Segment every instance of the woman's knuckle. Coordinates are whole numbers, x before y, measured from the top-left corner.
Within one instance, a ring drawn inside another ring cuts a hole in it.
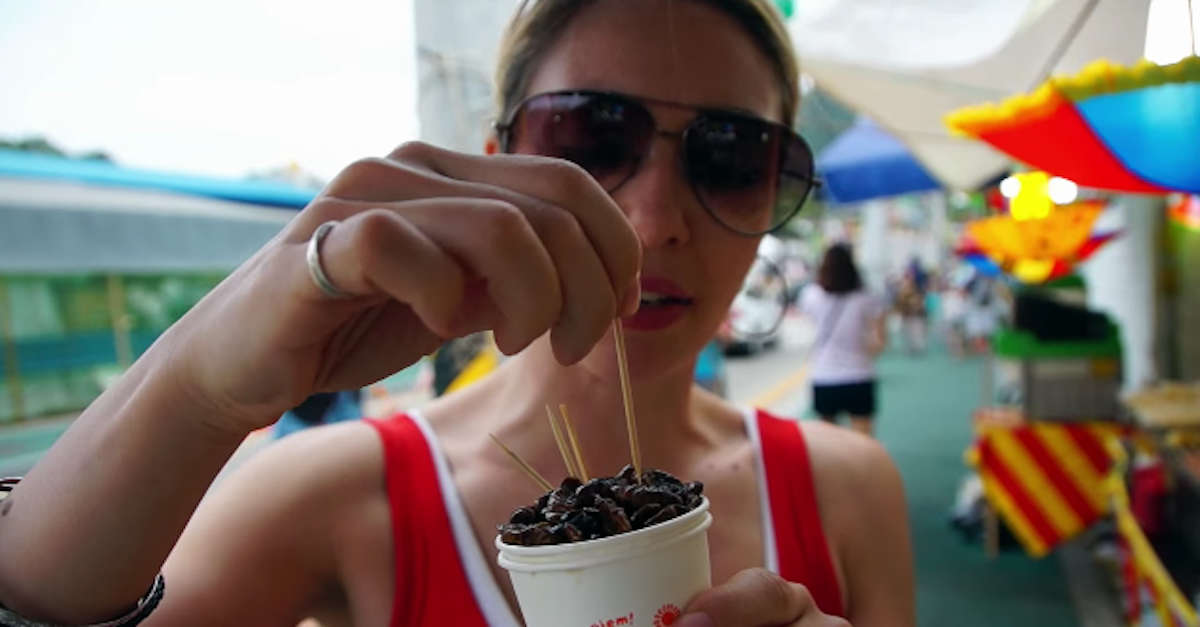
[[[790,598],[794,598],[808,605],[814,601],[810,590],[802,584],[790,582],[778,577],[779,585],[786,587]]]
[[[545,207],[537,212],[538,219],[549,236],[560,239],[568,239],[575,243],[586,240],[586,234],[578,219],[572,213],[556,207]]]
[[[386,209],[372,209],[363,212],[356,217],[354,228],[350,236],[350,249],[354,251],[364,266],[370,266],[377,262],[395,231],[395,224],[396,216]]]
[[[369,157],[357,160],[342,170],[327,187],[325,192],[326,196],[341,196],[352,190],[357,189],[369,184],[390,173],[395,167],[384,159],[373,157]]]
[[[640,248],[635,245],[623,250],[628,250],[627,254],[621,254],[613,261],[614,271],[618,276],[630,281],[636,276],[641,266]]]
[[[803,602],[807,595],[807,590],[802,586],[790,582],[767,571],[762,571],[761,577],[768,603],[781,606],[793,606]]]
[[[327,219],[344,213],[342,209],[344,200],[327,196],[320,196],[311,201],[304,209],[303,213],[320,218]],[[302,221],[292,221],[297,224]]]
[[[423,161],[429,158],[438,148],[429,143],[417,140],[413,140],[402,143],[389,153],[388,158],[392,160],[407,161]]]
[[[808,590],[802,585],[793,583],[765,569],[758,568],[746,571],[743,575],[750,579],[747,583],[748,588],[757,589],[760,601],[770,607],[783,607],[799,609],[807,605],[809,598]]]
[[[597,298],[600,298],[600,311],[607,312],[605,319],[604,317],[605,326],[607,326],[607,322],[617,315],[617,307],[618,305],[615,294],[610,290],[601,289],[595,290],[598,294]]]
[[[367,178],[377,176],[382,172],[394,169],[394,165],[385,159],[377,157],[368,157],[357,160],[347,167],[343,172],[353,179]]]
[[[395,215],[389,210],[382,208],[373,208],[361,212],[358,217],[360,231],[363,244],[372,244],[377,243],[380,235],[384,232],[392,228]]]
[[[306,242],[312,235],[319,224],[332,220],[339,220],[344,219],[347,213],[344,200],[326,196],[320,196],[311,201],[296,217],[287,224],[276,239],[281,243],[289,243]]]
[[[481,199],[477,201],[481,209],[482,232],[491,244],[502,244],[524,236],[528,228],[527,221],[522,211],[511,203],[496,199]]]
[[[553,190],[553,196],[557,199],[571,199],[595,192],[596,183],[590,174],[580,166],[572,162],[561,159],[552,159],[545,162],[543,166],[546,178]]]

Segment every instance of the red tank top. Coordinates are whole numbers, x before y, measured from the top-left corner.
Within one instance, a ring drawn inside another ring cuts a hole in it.
[[[391,627],[484,627],[489,624],[471,586],[454,535],[441,488],[436,460],[424,433],[416,423],[403,415],[384,420],[367,420],[379,431],[384,447],[387,488],[393,528],[395,574],[396,581]],[[759,411],[756,416],[779,574],[786,579],[807,586],[818,606],[826,613],[844,616],[841,592],[819,515],[808,450],[798,423]]]

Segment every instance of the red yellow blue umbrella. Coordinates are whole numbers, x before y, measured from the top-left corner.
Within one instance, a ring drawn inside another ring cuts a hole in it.
[[[1117,234],[1113,233],[1093,234],[1093,226],[1104,205],[1096,200],[1058,207],[1048,217],[1022,221],[1010,215],[997,216],[968,223],[968,231],[975,246],[1005,272],[1025,283],[1040,283],[1067,275]]]
[[[1035,283],[1050,281],[1069,274],[1081,263],[1115,237],[1117,233],[1092,233],[1093,222],[1104,208],[1102,203],[1091,201],[1057,208],[1050,216],[1035,220],[1016,220],[1013,216],[1003,215],[970,222],[966,227],[974,246],[1007,274],[1022,282]]]
[[[1133,193],[1200,192],[1200,108],[1200,57],[1192,57],[1165,67],[1145,61],[1127,68],[1103,60],[1092,63],[1075,77],[1053,78],[1031,93],[1015,96],[1001,103],[964,108],[947,116],[946,123],[953,132],[982,140],[1026,164],[1087,187]]]
[[[1095,225],[1105,207],[1102,201],[1090,200],[1057,206],[1050,193],[1050,176],[1044,172],[1031,172],[1015,175],[1017,190],[1011,201],[1008,213],[968,222],[964,241],[957,252],[978,268],[986,268],[988,262],[997,270],[1026,283],[1041,283],[1067,275],[1115,236],[1116,232],[1100,233],[1095,231]]]

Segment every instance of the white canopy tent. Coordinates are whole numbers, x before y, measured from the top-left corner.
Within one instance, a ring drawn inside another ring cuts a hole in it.
[[[492,83],[496,54],[503,28],[518,6],[518,0],[414,0],[419,80],[419,110],[421,139],[440,146],[472,153],[481,153],[495,113],[492,95]]]
[[[230,272],[276,235],[296,215],[296,211],[165,192],[34,178],[13,178],[0,176],[0,275],[92,274],[115,273],[129,274]]]
[[[976,189],[1001,174],[1010,164],[1005,156],[979,142],[950,137],[942,120],[946,114],[964,106],[993,101],[1033,89],[1051,75],[1073,74],[1095,59],[1104,58],[1120,63],[1133,63],[1143,55],[1149,0],[809,0],[789,25],[800,53],[802,70],[825,92],[878,122],[905,143],[931,174],[950,189]]]

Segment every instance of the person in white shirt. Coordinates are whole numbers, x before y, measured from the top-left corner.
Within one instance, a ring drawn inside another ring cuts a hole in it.
[[[886,345],[886,304],[865,288],[849,247],[843,244],[835,244],[826,251],[817,275],[817,281],[806,287],[800,298],[800,311],[815,321],[817,330],[810,352],[811,366],[810,375],[814,411],[824,420],[835,423],[842,414],[848,415],[851,429],[867,435],[873,435],[874,419],[877,408],[877,388],[874,361]]]

